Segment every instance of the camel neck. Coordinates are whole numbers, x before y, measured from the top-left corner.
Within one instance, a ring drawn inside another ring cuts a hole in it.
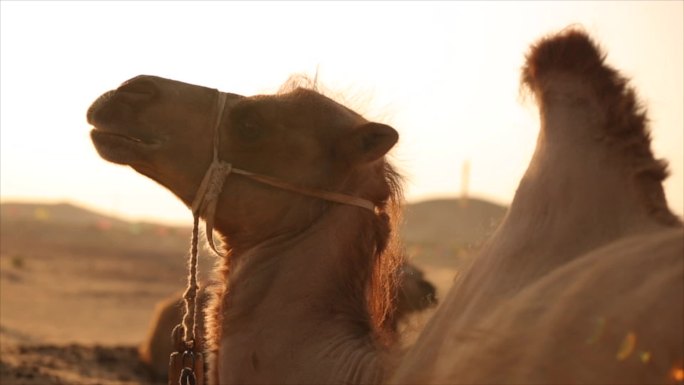
[[[359,261],[368,260],[373,249],[372,244],[363,245],[365,227],[370,215],[362,209],[345,206],[332,205],[326,214],[307,230],[294,236],[277,238],[247,250],[236,258],[227,281],[227,290],[222,302],[223,325],[219,356],[219,383],[271,383],[292,382],[297,383],[364,382],[374,378],[376,382],[380,373],[365,298],[365,283],[355,265]],[[317,363],[313,367],[303,372],[291,369],[303,362]]]

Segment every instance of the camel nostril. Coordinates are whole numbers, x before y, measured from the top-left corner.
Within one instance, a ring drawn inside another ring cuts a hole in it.
[[[150,99],[155,96],[158,90],[156,85],[151,77],[142,75],[131,79],[125,82],[116,90],[117,94],[125,93],[142,99]]]
[[[109,91],[100,96],[96,101],[92,103],[87,112],[86,117],[88,123],[94,126],[97,119],[97,115],[99,115],[103,105],[105,105],[111,98],[115,91]]]

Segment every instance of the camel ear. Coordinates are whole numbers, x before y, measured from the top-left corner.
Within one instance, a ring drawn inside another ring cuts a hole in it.
[[[356,127],[352,132],[343,137],[337,145],[337,152],[339,156],[348,160],[350,164],[367,163],[377,160],[383,156],[395,145],[398,140],[398,133],[390,126],[378,123],[369,122]]]

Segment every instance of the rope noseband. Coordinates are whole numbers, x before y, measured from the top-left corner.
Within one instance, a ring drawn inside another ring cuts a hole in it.
[[[220,125],[223,118],[227,97],[226,93],[217,91],[218,95],[216,117],[213,127],[213,158],[201,182],[191,206],[193,217],[193,225],[191,254],[189,262],[188,286],[183,295],[185,310],[181,325],[174,330],[174,342],[179,351],[171,355],[169,381],[173,375],[182,384],[194,382],[196,376],[201,384],[203,375],[202,357],[196,342],[197,293],[198,237],[199,217],[203,216],[205,220],[205,231],[207,242],[216,255],[220,255],[213,241],[213,232],[217,202],[224,183],[230,174],[238,174],[267,185],[308,196],[343,204],[355,206],[365,209],[375,213],[375,204],[368,200],[354,196],[329,191],[298,186],[272,177],[235,168],[231,164],[219,159],[220,133]],[[192,365],[188,366],[185,362],[185,357],[192,357]],[[179,334],[181,328],[184,335]]]

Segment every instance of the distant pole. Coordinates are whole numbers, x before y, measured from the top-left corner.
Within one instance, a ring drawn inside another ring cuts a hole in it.
[[[467,159],[463,161],[461,173],[461,195],[459,200],[461,207],[465,207],[468,205],[469,191],[470,167],[470,163]]]

